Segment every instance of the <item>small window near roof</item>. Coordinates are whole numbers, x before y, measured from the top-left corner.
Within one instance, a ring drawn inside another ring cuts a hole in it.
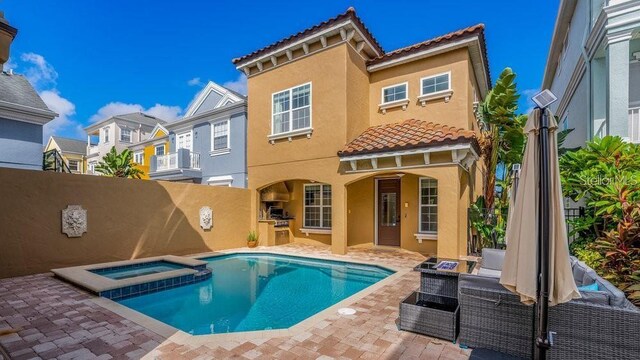
[[[311,128],[311,83],[302,85],[272,94],[272,101],[273,105],[272,112],[272,134],[281,134]]]
[[[155,155],[164,155],[165,153],[165,146],[163,145],[157,145],[155,148]]]
[[[134,152],[134,162],[139,165],[144,165],[144,151]]]
[[[229,149],[229,120],[223,120],[225,121],[220,121],[213,124],[213,132],[212,147],[212,151],[216,152],[217,151],[223,151]]]
[[[69,160],[68,162],[68,166],[71,171],[79,171],[79,161],[77,160]]]
[[[422,79],[422,91],[421,95],[431,94],[443,91],[450,90],[450,73],[443,74],[429,77],[427,77]]]
[[[395,85],[383,88],[382,93],[383,91],[382,97],[383,95],[382,103],[387,103],[397,101],[406,100],[408,95],[407,94],[407,89],[408,83],[404,83],[402,84]]]
[[[120,133],[120,140],[123,142],[131,142],[131,129],[121,128]]]

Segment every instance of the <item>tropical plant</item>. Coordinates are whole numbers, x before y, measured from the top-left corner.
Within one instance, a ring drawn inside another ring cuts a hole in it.
[[[133,162],[133,154],[129,149],[125,149],[120,153],[118,153],[114,145],[110,150],[96,166],[95,171],[104,175],[112,177],[133,178],[140,179],[144,172],[136,167],[136,163]]]
[[[256,231],[250,231],[248,235],[247,236],[247,241],[248,247],[253,247],[257,246],[259,236]]]
[[[640,146],[623,141],[620,137],[608,136],[587,143],[585,148],[567,152],[560,159],[561,179],[564,195],[574,201],[584,201],[591,214],[571,223],[572,231],[580,233],[586,248],[598,251],[601,257],[594,269],[601,275],[626,292],[631,301],[640,304]],[[573,251],[582,259],[587,253]]]
[[[480,108],[481,120],[484,125],[480,141],[484,163],[486,167],[484,182],[484,204],[487,209],[493,209],[494,207],[498,168],[501,167],[502,182],[502,201],[508,199],[508,190],[510,186],[510,175],[513,164],[520,163],[522,158],[526,138],[522,130],[527,119],[527,115],[517,115],[519,95],[517,91],[515,79],[516,75],[510,68],[506,68],[500,75],[491,91],[487,95]]]

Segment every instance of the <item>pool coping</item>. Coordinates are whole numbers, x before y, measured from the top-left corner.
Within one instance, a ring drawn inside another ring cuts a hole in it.
[[[54,269],[50,270],[57,276],[78,286],[99,294],[99,293],[120,288],[179,277],[199,273],[192,267],[206,265],[206,262],[189,256],[184,257],[171,255],[160,256],[110,262],[72,267]],[[183,269],[170,270],[152,274],[138,276],[122,279],[112,279],[102,275],[90,271],[98,269],[125,266],[135,264],[157,262],[162,261],[181,265],[186,267]]]
[[[204,258],[237,254],[253,254],[257,253],[304,258],[315,260],[325,260],[377,267],[395,272],[387,277],[286,329],[262,330],[200,335],[193,335],[109,299],[101,297],[90,299],[94,303],[131,321],[171,341],[181,345],[188,345],[219,346],[230,341],[249,341],[257,339],[265,340],[278,337],[295,337],[325,320],[333,315],[342,316],[349,318],[355,318],[359,315],[338,315],[338,309],[351,305],[378,290],[394,282],[406,274],[412,272],[413,267],[399,268],[394,266],[373,264],[354,259],[347,259],[334,255],[320,255],[288,254],[263,248],[249,249],[241,248],[194,254],[185,257],[198,260]]]

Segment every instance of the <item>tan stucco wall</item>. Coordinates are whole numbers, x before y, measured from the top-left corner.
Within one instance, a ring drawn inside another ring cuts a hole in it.
[[[0,278],[48,271],[53,268],[170,254],[179,255],[246,246],[246,236],[250,227],[250,191],[245,189],[207,186],[191,184],[86,176],[67,174],[8,169],[0,169],[0,196],[1,201],[0,232]],[[80,205],[87,210],[88,230],[81,238],[69,238],[61,232],[61,211],[68,205]],[[199,225],[199,210],[204,205],[213,209],[213,228],[209,231],[202,230]]]
[[[399,122],[408,119],[416,119],[469,129],[471,122],[467,114],[473,100],[469,98],[469,58],[467,49],[460,49],[437,56],[423,59],[405,64],[374,72],[370,75],[369,108],[371,119],[371,125],[376,125]],[[443,99],[429,100],[423,108],[417,99],[420,94],[420,78],[446,72],[451,71],[451,85],[453,93],[448,103]],[[410,101],[405,111],[400,107],[388,109],[384,115],[378,107],[382,100],[381,95],[382,88],[408,81],[408,97]]]

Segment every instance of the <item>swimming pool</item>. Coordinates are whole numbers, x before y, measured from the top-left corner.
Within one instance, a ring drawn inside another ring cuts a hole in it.
[[[207,281],[117,301],[119,303],[174,327],[194,335],[288,328],[389,276],[393,271],[374,266],[289,256],[265,254],[232,254],[204,259],[213,272],[212,278]]]

